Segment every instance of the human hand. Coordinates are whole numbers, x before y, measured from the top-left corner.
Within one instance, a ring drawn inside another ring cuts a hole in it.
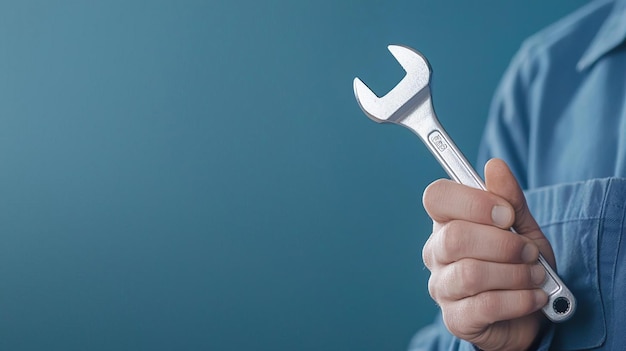
[[[423,249],[423,261],[431,273],[428,285],[430,294],[441,308],[445,325],[453,335],[472,343],[483,350],[524,350],[530,347],[540,331],[544,318],[539,310],[548,302],[548,295],[539,288],[545,279],[545,272],[537,260],[540,251],[553,267],[555,262],[552,248],[529,211],[523,193],[510,170],[502,160],[492,159],[485,165],[486,191],[475,189],[447,180],[438,180],[429,185],[424,192],[423,199],[424,207],[433,221],[433,231]],[[509,231],[509,227],[514,227],[518,234]]]

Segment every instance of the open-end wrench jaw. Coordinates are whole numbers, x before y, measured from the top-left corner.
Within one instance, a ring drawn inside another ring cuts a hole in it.
[[[404,116],[406,111],[413,108],[416,103],[420,103],[429,98],[430,94],[428,87],[430,82],[431,70],[427,60],[418,52],[408,47],[399,45],[389,45],[388,49],[400,64],[406,72],[405,77],[389,92],[384,97],[379,97],[358,77],[354,79],[354,91],[358,104],[367,116],[378,123],[387,122],[393,122],[398,123]]]

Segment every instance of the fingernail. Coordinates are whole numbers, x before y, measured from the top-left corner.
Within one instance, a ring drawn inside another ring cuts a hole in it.
[[[538,248],[534,245],[529,243],[524,245],[521,256],[523,262],[530,263],[531,263],[535,262],[538,258]]]
[[[531,267],[531,279],[535,286],[540,287],[544,282],[546,278],[545,270],[544,269],[541,265],[537,264],[536,264]]]
[[[512,219],[512,213],[511,209],[505,206],[497,205],[492,208],[492,212],[491,214],[493,223],[500,227],[506,227],[511,223]]]

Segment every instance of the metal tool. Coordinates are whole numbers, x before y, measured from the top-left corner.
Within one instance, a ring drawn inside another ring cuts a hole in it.
[[[408,47],[396,45],[389,45],[388,49],[408,74],[387,94],[380,98],[375,94],[358,78],[354,78],[354,90],[357,101],[366,115],[373,120],[379,123],[388,122],[405,126],[417,134],[443,167],[450,177],[459,183],[483,190],[487,190],[482,180],[453,142],[440,124],[433,109],[432,100],[429,86],[431,74],[431,69],[426,59],[418,52]],[[554,322],[561,322],[571,318],[576,308],[576,301],[573,295],[546,261],[541,254],[538,260],[546,272],[546,279],[541,288],[548,294],[549,300],[542,310],[547,317]]]

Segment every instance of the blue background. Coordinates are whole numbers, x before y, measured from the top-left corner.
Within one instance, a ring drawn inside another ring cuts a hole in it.
[[[407,44],[425,53],[434,68],[434,102],[441,121],[470,159],[474,158],[491,95],[500,76],[523,39],[586,1],[322,1],[5,1],[0,3],[0,350],[404,350],[414,332],[430,321],[437,308],[427,295],[427,273],[421,262],[421,247],[431,230],[421,205],[421,191],[430,181],[445,175],[416,137],[405,129],[371,123],[360,111],[352,94],[352,79],[357,75],[382,94],[402,79],[403,71],[386,49],[388,43]]]

